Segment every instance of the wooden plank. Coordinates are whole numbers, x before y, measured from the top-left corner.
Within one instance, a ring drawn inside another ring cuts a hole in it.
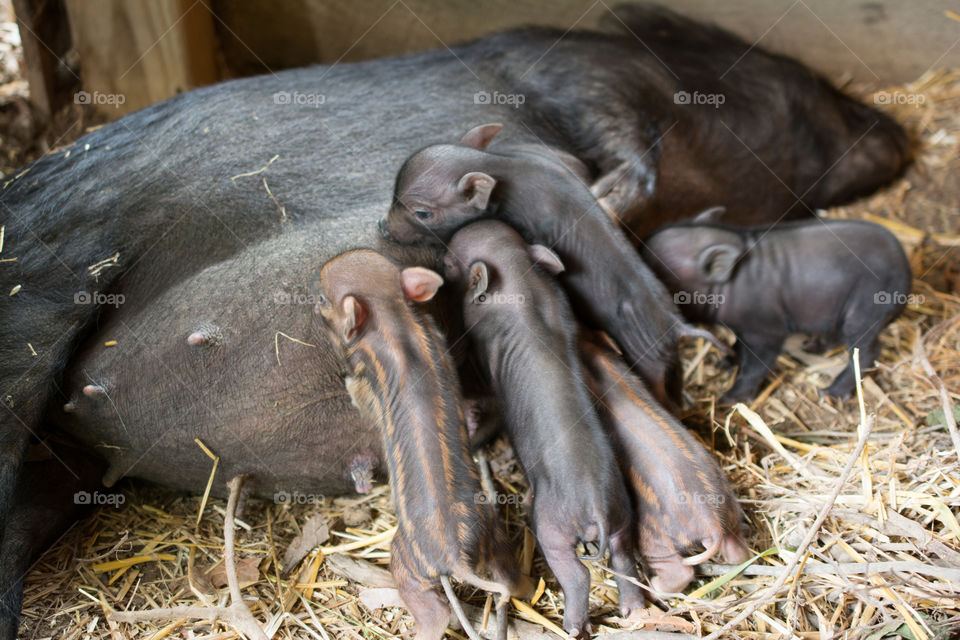
[[[216,43],[212,17],[204,3],[193,0],[99,0],[95,3],[84,0],[65,0],[74,44],[79,55],[85,99],[112,118],[139,109],[190,89],[218,81],[219,75],[216,60]]]
[[[62,59],[70,48],[70,34],[63,0],[12,0],[21,37],[26,78],[30,89],[30,99],[44,118],[48,118],[60,106],[70,99],[73,87],[78,83],[78,78]]]

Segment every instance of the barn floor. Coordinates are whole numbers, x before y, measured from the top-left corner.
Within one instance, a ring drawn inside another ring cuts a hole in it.
[[[776,638],[794,634],[807,638],[948,638],[960,627],[960,450],[947,433],[941,385],[945,383],[954,414],[960,414],[960,153],[960,71],[936,71],[907,86],[886,89],[887,95],[923,96],[923,104],[880,104],[908,126],[917,144],[917,160],[904,177],[871,198],[825,213],[829,216],[867,219],[885,224],[902,240],[916,277],[909,309],[883,333],[882,365],[862,378],[864,410],[877,418],[865,448],[818,531],[810,532],[857,444],[861,413],[856,398],[840,403],[821,401],[816,393],[843,365],[844,355],[814,356],[790,347],[779,359],[777,376],[750,407],[717,408],[713,401],[730,383],[716,350],[704,345],[686,348],[687,389],[694,401],[687,422],[710,445],[737,490],[754,532],[749,544],[758,557],[739,569],[708,563],[686,595],[659,604],[672,629],[700,635],[715,632],[758,598],[763,605],[723,637]],[[183,495],[125,481],[122,506],[105,506],[77,525],[43,556],[26,578],[21,638],[234,638],[239,634],[220,622],[176,619],[134,625],[107,620],[109,612],[181,605],[229,604],[222,562],[224,501]],[[390,601],[383,574],[394,516],[385,485],[362,497],[291,496],[276,503],[248,500],[242,513],[236,551],[245,600],[259,622],[273,638],[383,638],[412,635],[413,621],[403,608],[368,608],[371,603]],[[507,445],[500,440],[487,450],[522,569],[545,581],[533,602],[515,603],[511,615],[530,624],[517,626],[514,635],[533,638],[544,627],[556,630],[562,616],[562,597],[525,527],[523,479]],[[591,614],[597,634],[620,631],[611,573],[594,564]],[[61,133],[33,131],[20,148],[12,148],[7,134],[2,168],[11,169],[46,150]],[[282,560],[296,537],[320,539],[295,566],[289,579],[280,577]],[[57,144],[76,139],[85,124],[76,111],[66,133]],[[471,604],[483,608],[486,596],[462,592]],[[865,88],[850,88],[873,99]],[[341,553],[363,562],[345,562]]]

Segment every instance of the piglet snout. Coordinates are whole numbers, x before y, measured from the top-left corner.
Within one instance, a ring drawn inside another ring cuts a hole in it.
[[[379,231],[383,238],[389,241],[392,241],[389,231],[387,227],[387,222],[386,218],[382,218],[378,220],[377,227]]]

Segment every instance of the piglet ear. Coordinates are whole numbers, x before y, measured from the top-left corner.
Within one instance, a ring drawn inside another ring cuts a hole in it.
[[[457,189],[467,204],[478,209],[486,209],[490,201],[490,195],[497,184],[496,180],[486,174],[479,171],[472,171],[463,175],[457,185]]]
[[[697,259],[697,267],[701,276],[706,282],[718,284],[726,282],[730,280],[737,263],[742,254],[742,247],[728,243],[721,243],[709,246],[701,251]]]
[[[342,339],[346,344],[350,344],[356,337],[368,317],[367,311],[361,302],[353,296],[348,295],[344,297],[342,304],[344,319],[342,330]]]
[[[550,249],[542,245],[528,245],[528,253],[532,261],[543,268],[552,275],[556,276],[565,271],[565,267],[557,254]]]
[[[489,285],[489,273],[487,265],[481,261],[476,261],[470,267],[470,292],[471,298],[474,303],[483,302]]]
[[[458,190],[462,196],[470,206],[479,209],[486,209],[488,205],[491,194],[496,184],[496,180],[487,174],[480,172],[471,172],[464,175],[460,180],[458,184]]]
[[[483,150],[488,146],[493,139],[502,129],[503,125],[498,123],[488,123],[473,128],[464,134],[460,141],[461,144]]]
[[[443,280],[441,276],[435,272],[429,269],[421,267],[412,267],[401,270],[401,284],[405,297],[411,301],[422,302],[428,301],[433,298],[439,288],[443,284]]]
[[[693,219],[693,223],[719,223],[727,211],[725,206],[715,206],[704,210],[696,215]]]

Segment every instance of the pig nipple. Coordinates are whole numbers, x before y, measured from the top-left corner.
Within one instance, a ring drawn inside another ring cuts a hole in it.
[[[90,384],[82,387],[82,393],[86,396],[92,398],[101,397],[107,395],[106,389],[102,386],[98,385]],[[73,408],[75,409],[75,404]],[[65,409],[66,411],[66,404]]]
[[[192,347],[209,346],[220,346],[223,336],[222,331],[220,327],[211,323],[201,322],[193,332],[188,335],[187,340],[188,345]]]
[[[362,454],[355,457],[348,469],[350,478],[354,483],[355,489],[358,494],[367,494],[372,490],[374,461],[372,456],[368,454]]]

